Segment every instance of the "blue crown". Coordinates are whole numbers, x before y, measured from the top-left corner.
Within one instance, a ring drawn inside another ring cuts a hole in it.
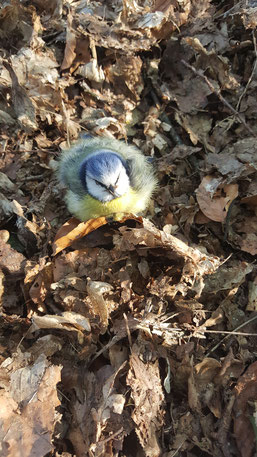
[[[101,180],[103,177],[117,168],[122,164],[128,172],[128,166],[125,160],[115,152],[107,150],[99,150],[99,152],[96,151],[84,159],[80,165],[79,174],[80,179],[84,187],[86,188],[85,176],[88,172],[97,179]]]

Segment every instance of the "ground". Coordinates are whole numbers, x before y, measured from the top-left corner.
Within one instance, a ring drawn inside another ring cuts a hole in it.
[[[116,0],[112,1],[62,0],[2,0],[0,7],[0,143],[1,147],[0,198],[0,292],[1,302],[0,325],[0,456],[153,457],[250,457],[256,455],[257,356],[256,350],[257,300],[256,258],[257,250],[257,103],[257,48],[256,41],[257,5],[256,1],[166,0]],[[113,137],[135,145],[152,158],[159,184],[148,212],[144,217],[128,216],[118,223],[99,219],[83,223],[70,217],[65,205],[65,189],[57,181],[58,156],[84,133]]]

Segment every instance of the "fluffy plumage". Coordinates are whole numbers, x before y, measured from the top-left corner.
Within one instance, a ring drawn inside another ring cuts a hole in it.
[[[101,137],[95,138],[87,137],[77,143],[69,150],[61,154],[58,173],[60,182],[64,183],[67,188],[66,200],[69,211],[83,221],[102,216],[111,216],[118,220],[125,213],[139,214],[147,208],[150,198],[156,187],[156,179],[152,166],[138,149],[133,146],[129,146],[121,141]]]

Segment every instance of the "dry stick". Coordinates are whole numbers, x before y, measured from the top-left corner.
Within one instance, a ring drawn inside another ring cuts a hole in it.
[[[256,332],[250,333],[252,332],[239,332],[234,330],[232,331],[214,330],[207,329],[201,330],[199,332],[199,328],[196,328],[195,333],[210,333],[220,334],[224,334],[228,337],[229,336],[255,336],[256,338],[257,334]],[[245,325],[248,324],[248,321],[244,323]]]
[[[45,173],[38,175],[28,176],[23,178],[23,179],[25,182],[39,180],[42,178],[45,178],[46,172]],[[49,174],[50,171],[51,170],[47,170]]]
[[[101,444],[101,445],[105,444],[109,441],[113,439],[121,433],[122,433],[124,429],[122,426],[119,430],[114,433],[113,433],[105,439],[100,441],[99,440],[97,444]]]
[[[254,47],[255,55],[255,60],[251,74],[245,87],[240,97],[239,98],[236,108],[236,109],[238,112],[242,99],[245,95],[252,80],[255,73],[256,68],[257,64],[257,52],[256,39],[255,34],[253,29],[252,34]]]
[[[221,341],[220,341],[211,349],[206,356],[207,357],[220,346],[223,342],[225,340],[231,336],[257,336],[257,333],[237,332],[242,328],[248,324],[256,320],[257,319],[257,315],[252,318],[241,324],[232,331],[209,330],[207,329],[195,328],[195,332],[225,334]],[[97,358],[103,353],[118,342],[123,339],[128,335],[123,334],[121,335],[115,335],[111,341],[95,354],[89,363],[89,366]],[[145,325],[138,325],[137,327],[129,329],[129,333],[133,332],[139,329],[145,330],[150,328]],[[165,329],[167,330],[171,330],[174,332],[183,332],[183,330],[179,328]]]
[[[238,112],[241,104],[241,102],[247,91],[255,73],[257,64],[257,52],[256,39],[255,34],[253,29],[252,34],[253,42],[254,46],[255,56],[255,61],[252,70],[251,74],[245,87],[241,95],[240,96],[236,106],[237,113]],[[229,208],[231,208],[232,204],[231,204]],[[224,234],[224,239],[226,240],[225,236]]]
[[[123,316],[125,323],[128,339],[130,348],[131,353],[132,351],[132,342],[131,333],[129,328],[128,321],[127,317],[125,313],[123,313]]]
[[[222,95],[221,94],[219,89],[219,91],[215,89],[215,88],[205,75],[199,71],[182,59],[181,63],[188,68],[196,75],[202,78],[206,83],[213,93],[215,93],[222,103],[238,118],[249,132],[255,137],[257,136],[253,131],[246,123],[244,119],[242,117]]]
[[[240,325],[227,335],[218,343],[210,350],[206,356],[207,357],[222,344],[224,340],[228,338],[230,336],[237,335],[237,331],[239,330],[248,324],[252,322],[257,319],[257,316],[254,316],[254,317],[248,320]],[[225,333],[223,332],[221,331],[221,333]]]
[[[214,16],[215,19],[222,17],[225,19],[228,15],[234,15],[239,13],[239,8],[242,7],[243,2],[241,1],[235,5],[228,10],[224,13],[219,14],[215,15]],[[233,14],[232,11],[235,10],[235,11]]]

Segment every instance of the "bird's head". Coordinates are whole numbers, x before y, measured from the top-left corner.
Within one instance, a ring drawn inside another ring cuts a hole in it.
[[[128,172],[128,167],[126,161],[118,154],[112,151],[106,150],[99,150],[88,155],[81,164],[79,173],[83,186],[92,197],[103,202],[107,202],[122,196],[129,190],[130,182]]]

